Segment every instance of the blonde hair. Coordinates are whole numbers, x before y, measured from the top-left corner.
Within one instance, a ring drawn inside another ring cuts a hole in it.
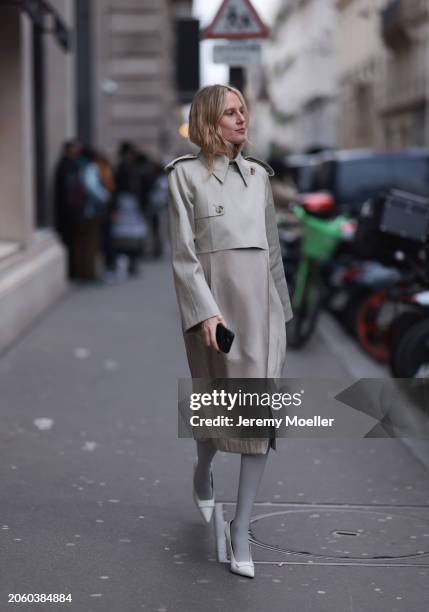
[[[226,107],[226,99],[228,91],[236,94],[244,108],[244,116],[248,125],[248,111],[246,103],[242,94],[239,90],[231,86],[218,84],[204,87],[197,92],[193,99],[190,110],[189,119],[189,137],[191,141],[202,149],[208,161],[208,167],[210,175],[213,170],[214,155],[227,153],[231,145],[223,137],[219,122]],[[233,145],[235,154],[239,153],[245,145],[247,141],[237,145]]]

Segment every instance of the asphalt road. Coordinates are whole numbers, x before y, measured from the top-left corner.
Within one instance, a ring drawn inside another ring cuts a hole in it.
[[[194,442],[177,438],[177,378],[189,376],[168,261],[145,264],[142,277],[110,286],[75,287],[0,358],[1,430],[0,609],[103,611],[153,610],[160,612],[259,610],[321,612],[427,612],[429,601],[429,471],[409,447],[394,439],[283,439],[271,454],[255,506],[252,536],[261,544],[252,546],[257,575],[253,581],[231,574],[223,556],[224,543],[218,532],[222,520],[232,513],[239,468],[239,455],[218,453],[213,464],[218,519],[206,528],[193,505],[191,491]],[[386,370],[370,362],[328,317],[323,317],[318,333],[301,353],[288,352],[286,375],[341,379],[387,376]],[[9,594],[71,594],[71,603],[8,603]]]

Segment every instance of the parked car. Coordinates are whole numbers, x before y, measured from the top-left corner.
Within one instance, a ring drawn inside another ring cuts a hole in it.
[[[284,162],[292,177],[296,186],[297,190],[301,193],[311,192],[314,191],[314,173],[318,166],[319,154],[290,154],[285,157]]]
[[[411,192],[418,195],[429,196],[429,148],[416,148],[387,152],[379,152],[371,150],[342,150],[334,152],[322,153],[310,157],[309,163],[301,171],[306,176],[311,175],[311,179],[305,186],[305,191],[317,192],[322,191],[328,192],[333,196],[336,206],[337,212],[358,213],[363,203],[379,191],[394,188]]]

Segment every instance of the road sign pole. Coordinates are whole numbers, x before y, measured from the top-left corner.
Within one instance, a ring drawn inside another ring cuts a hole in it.
[[[230,66],[229,71],[229,84],[244,93],[246,85],[246,72],[244,68],[240,67]]]
[[[246,85],[246,73],[245,66],[252,64],[259,64],[261,60],[261,50],[258,40],[269,37],[269,30],[257,13],[250,0],[223,0],[221,5],[211,23],[201,34],[201,39],[225,39],[230,41],[228,45],[223,44],[215,46],[213,53],[215,63],[229,64],[229,84],[244,92]]]

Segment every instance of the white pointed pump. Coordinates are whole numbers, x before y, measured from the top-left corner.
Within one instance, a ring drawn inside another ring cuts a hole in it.
[[[211,472],[211,485],[213,494],[212,498],[203,500],[199,498],[196,492],[195,488],[193,483],[193,498],[196,505],[205,523],[208,524],[210,523],[213,513],[215,505],[214,493],[213,482],[213,475]],[[195,460],[194,465],[194,476],[198,461],[199,460]]]
[[[244,561],[240,562],[236,561],[233,551],[232,544],[230,526],[232,521],[228,522],[225,522],[225,534],[230,562],[230,571],[245,577],[254,578],[255,574],[255,570],[253,561],[250,552],[250,545],[249,548],[249,554],[250,556],[249,561]]]

